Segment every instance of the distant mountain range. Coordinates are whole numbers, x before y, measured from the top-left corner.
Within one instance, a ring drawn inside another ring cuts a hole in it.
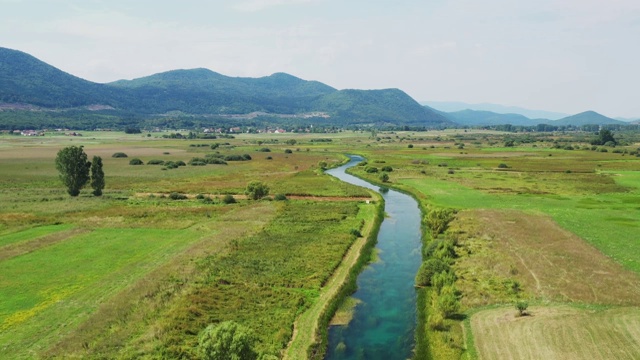
[[[588,111],[556,120],[542,119],[531,119],[519,114],[501,114],[488,111],[464,110],[448,113],[442,113],[455,123],[465,126],[490,126],[511,124],[517,126],[535,126],[539,124],[546,124],[556,126],[566,126],[603,125],[628,125],[628,122],[613,119],[592,111]]]
[[[352,124],[407,125],[426,127],[437,127],[454,125],[446,117],[428,108],[422,106],[402,91],[397,89],[373,90],[339,90],[316,81],[307,81],[281,72],[261,78],[229,77],[206,69],[174,70],[132,80],[122,80],[105,84],[94,83],[71,75],[45,63],[26,53],[0,47],[0,109],[13,109],[66,110],[79,108],[108,113],[112,118],[123,117],[145,117],[172,114],[183,114],[204,117],[257,113],[270,117],[285,117],[290,119],[295,115],[305,118],[313,117],[318,122],[340,125]]]
[[[124,80],[103,84],[92,82],[73,76],[20,51],[0,47],[0,128],[41,127],[56,127],[61,126],[85,128],[110,127],[119,128],[132,125],[171,126],[192,126],[230,121],[258,124],[261,118],[263,122],[278,121],[293,125],[302,122],[333,126],[367,124],[381,126],[411,126],[429,128],[441,127],[502,125],[533,126],[547,124],[559,126],[579,125],[629,124],[591,111],[571,116],[563,114],[490,104],[472,104],[445,102],[429,102],[424,107],[399,89],[369,90],[340,90],[316,81],[309,81],[284,73],[258,78],[229,77],[206,69],[174,70],[131,80]]]
[[[534,110],[513,106],[507,106],[487,103],[475,104],[460,102],[428,101],[423,101],[422,104],[441,111],[448,112],[456,112],[466,110],[486,111],[501,114],[517,114],[522,115],[530,119],[543,119],[556,120],[564,118],[570,115],[570,114],[540,110]]]

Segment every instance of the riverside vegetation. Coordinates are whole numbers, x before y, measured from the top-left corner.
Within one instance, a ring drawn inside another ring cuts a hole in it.
[[[640,170],[637,133],[615,134],[618,146],[591,145],[599,137],[589,133],[544,133],[524,134],[451,130],[423,132],[344,132],[322,137],[317,134],[279,135],[238,135],[232,139],[174,139],[140,134],[86,133],[82,140],[51,134],[34,139],[0,135],[0,300],[0,355],[11,358],[110,357],[133,358],[143,357],[196,358],[202,354],[198,338],[208,326],[233,321],[251,334],[253,355],[266,359],[281,357],[292,336],[296,319],[322,298],[326,284],[360,234],[373,225],[376,202],[365,202],[372,194],[323,174],[321,170],[344,161],[343,153],[358,153],[369,160],[351,172],[369,181],[411,193],[421,204],[424,216],[424,262],[415,280],[420,292],[416,358],[515,358],[540,357],[565,358],[569,348],[577,359],[588,352],[596,358],[637,358],[640,354],[638,309],[640,296],[640,247],[634,236],[639,226]],[[100,156],[106,185],[98,198],[86,189],[71,198],[57,176],[54,161],[55,152],[69,145],[83,145],[88,156]],[[244,194],[250,182],[259,180],[275,197],[251,201]],[[586,330],[564,338],[564,349],[553,345],[564,328],[576,326]],[[526,302],[531,316],[517,317],[516,304]],[[161,165],[129,165],[133,159]]]

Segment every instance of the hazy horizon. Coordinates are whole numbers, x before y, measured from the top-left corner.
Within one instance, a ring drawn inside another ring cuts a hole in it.
[[[44,1],[0,0],[3,10],[0,16],[0,46],[23,51],[78,77],[100,83],[136,78],[174,69],[206,68],[229,76],[259,77],[282,71],[307,80],[316,80],[339,89],[350,88],[367,89],[400,88],[418,101],[455,101],[475,104],[491,103],[570,114],[591,110],[613,117],[639,118],[640,106],[634,95],[640,74],[635,63],[640,51],[634,43],[640,36],[640,3],[632,0],[605,2],[594,0],[543,1],[532,3],[491,0],[480,3],[468,0],[420,2],[416,1],[357,1],[348,3],[329,0],[184,1],[180,3],[141,1]]]

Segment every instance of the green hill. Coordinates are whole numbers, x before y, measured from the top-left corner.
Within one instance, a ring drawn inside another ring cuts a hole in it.
[[[587,111],[574,115],[570,116],[554,121],[549,122],[549,124],[557,126],[570,125],[578,126],[589,125],[608,125],[612,124],[623,125],[627,125],[627,123],[607,117],[596,112],[592,111]]]
[[[338,90],[316,81],[307,81],[285,73],[276,73],[270,76],[255,78],[229,77],[206,69],[174,70],[132,80],[122,80],[106,84],[95,83],[75,77],[20,51],[0,48],[0,103],[38,106],[42,110],[56,110],[56,114],[44,111],[36,115],[15,109],[10,116],[13,127],[20,125],[20,117],[30,126],[56,126],[64,116],[66,111],[73,111],[73,118],[81,122],[82,126],[121,127],[125,125],[134,125],[144,119],[169,113],[209,119],[231,114],[266,113],[265,118],[275,119],[283,115],[302,114],[312,112],[322,112],[329,116],[313,120],[334,125],[353,124],[367,124],[410,125],[432,127],[450,124],[446,118],[431,109],[424,108],[402,91],[396,89],[378,90]],[[92,111],[82,108],[90,105],[102,105],[102,111]],[[7,115],[0,114],[0,126],[7,125]]]
[[[334,92],[323,97],[314,103],[314,110],[327,112],[333,116],[356,123],[403,124],[418,126],[430,126],[452,124],[446,117],[422,106],[402,91],[398,89],[372,90],[358,90],[348,89]]]
[[[15,50],[0,48],[0,102],[9,103],[21,103],[50,108],[65,108],[83,106],[95,104],[117,105],[117,91],[109,86],[84,80],[64,72],[43,62],[28,54]]]

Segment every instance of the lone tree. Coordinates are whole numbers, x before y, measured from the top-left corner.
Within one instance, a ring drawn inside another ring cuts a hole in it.
[[[90,184],[93,190],[93,195],[98,196],[102,196],[102,191],[105,186],[104,173],[102,167],[103,166],[101,156],[94,156],[92,161],[90,171],[91,169],[91,182]]]
[[[269,194],[269,190],[268,186],[260,181],[254,180],[249,183],[246,188],[245,193],[249,199],[256,200],[263,198]]]
[[[255,339],[248,329],[232,321],[226,321],[216,325],[212,324],[203,330],[199,336],[198,353],[202,359],[211,360],[252,360],[257,359],[257,354],[253,349]]]
[[[78,196],[83,186],[85,186],[90,179],[89,174],[91,163],[87,161],[87,156],[83,150],[83,146],[71,146],[60,150],[57,154],[55,161],[56,167],[60,174],[60,178],[67,189],[70,196]]]

